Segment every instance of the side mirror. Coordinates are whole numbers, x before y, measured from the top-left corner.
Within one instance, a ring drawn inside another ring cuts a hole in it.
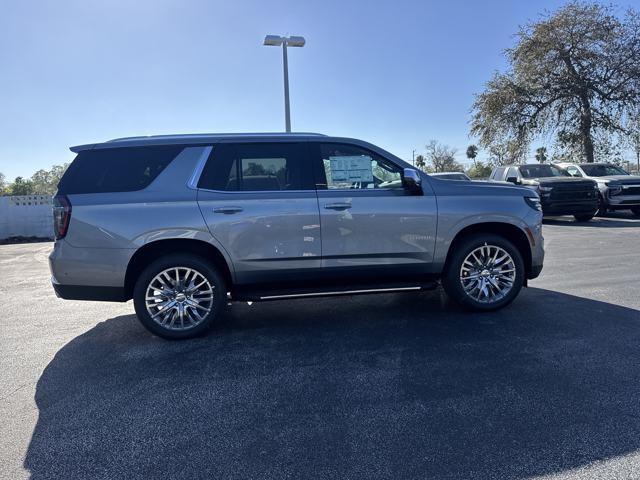
[[[511,177],[507,177],[506,180],[507,182],[512,183],[517,185],[520,183],[517,177],[513,176],[509,176]]]
[[[421,184],[422,180],[420,174],[416,170],[409,168],[405,168],[403,174],[402,183],[404,188],[412,194],[418,195],[423,193]]]

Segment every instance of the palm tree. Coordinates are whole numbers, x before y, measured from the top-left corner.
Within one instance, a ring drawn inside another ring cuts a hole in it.
[[[466,154],[467,158],[473,161],[474,165],[475,166],[476,166],[476,162],[475,160],[477,156],[478,152],[478,147],[475,145],[470,145],[467,147]]]
[[[541,163],[545,163],[547,159],[547,151],[546,147],[540,147],[536,149],[536,153],[535,157],[538,162]]]

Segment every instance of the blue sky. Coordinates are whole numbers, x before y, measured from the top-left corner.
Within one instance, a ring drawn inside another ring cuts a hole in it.
[[[265,33],[305,35],[307,46],[289,51],[293,130],[357,137],[377,144],[408,160],[415,148],[419,154],[431,138],[458,148],[462,161],[466,146],[474,140],[468,137],[469,112],[475,93],[480,92],[494,70],[505,68],[502,51],[513,44],[518,25],[537,18],[544,9],[554,10],[565,2],[557,1],[484,0],[480,1],[323,1],[103,0],[25,1],[4,0],[0,20],[0,169],[10,180],[18,175],[29,176],[36,170],[72,160],[68,146],[124,136],[171,133],[206,132],[279,131],[284,129],[281,52],[278,48],[261,46]]]

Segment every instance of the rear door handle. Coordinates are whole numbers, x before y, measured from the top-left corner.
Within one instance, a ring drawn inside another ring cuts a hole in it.
[[[243,208],[238,206],[224,206],[222,207],[218,207],[213,209],[213,212],[216,213],[229,214],[233,214],[238,213],[243,211]]]
[[[339,203],[333,203],[327,204],[323,207],[326,209],[337,210],[344,210],[349,209],[352,207],[351,203],[343,202],[337,202]]]

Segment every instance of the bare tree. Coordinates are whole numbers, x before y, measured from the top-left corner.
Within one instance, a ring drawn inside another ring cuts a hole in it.
[[[490,163],[495,166],[502,166],[517,163],[524,159],[527,155],[527,151],[522,144],[515,140],[512,140],[500,143],[495,143],[490,146],[488,151],[489,155]]]
[[[431,140],[426,146],[427,158],[431,166],[435,172],[454,171],[464,171],[463,166],[455,160],[456,149],[440,143],[435,140]]]
[[[629,132],[628,139],[631,146],[636,156],[636,164],[637,172],[640,176],[640,106],[630,117],[629,126]]]

